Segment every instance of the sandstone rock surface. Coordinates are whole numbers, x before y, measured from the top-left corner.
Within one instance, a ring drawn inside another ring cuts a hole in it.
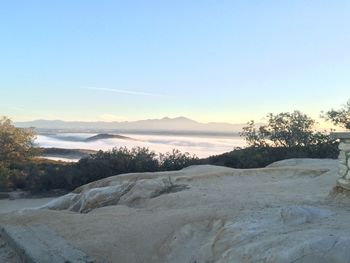
[[[129,174],[107,178],[81,187],[71,193],[53,201],[39,209],[22,211],[1,215],[0,224],[26,224],[31,225],[44,224],[65,238],[73,245],[100,262],[146,262],[223,263],[240,262],[244,263],[263,262],[275,263],[350,262],[350,252],[348,248],[350,244],[350,212],[345,208],[350,200],[338,197],[337,201],[329,197],[329,192],[336,184],[338,168],[336,160],[293,159],[275,163],[263,169],[235,169],[205,165],[191,167],[175,172]]]
[[[339,166],[338,173],[340,178],[339,178],[337,182],[339,186],[345,189],[349,190],[350,180],[350,132],[343,132],[341,133],[335,133],[333,134],[334,138],[338,138],[340,140],[339,147],[338,147],[340,151],[338,158],[339,162]]]

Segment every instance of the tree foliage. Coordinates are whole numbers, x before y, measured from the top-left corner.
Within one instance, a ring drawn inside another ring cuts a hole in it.
[[[275,115],[270,112],[267,116],[267,124],[262,126],[256,127],[255,122],[251,121],[247,123],[240,135],[245,138],[249,146],[256,147],[295,147],[323,143],[331,140],[327,134],[319,132],[313,130],[315,123],[313,119],[299,111],[295,111],[291,113],[287,112],[283,112]]]
[[[34,141],[35,137],[35,133],[33,129],[26,129],[16,128],[11,121],[11,120],[3,116],[0,120],[0,187],[7,187],[10,178],[20,175],[20,172],[13,168],[13,166],[24,162],[37,153],[33,146]]]
[[[31,157],[36,153],[33,147],[35,137],[35,133],[33,129],[27,129],[17,128],[12,124],[11,120],[3,116],[0,120],[0,161],[6,164],[11,164],[14,162],[19,162],[24,161]]]
[[[332,122],[334,125],[342,127],[348,129],[350,129],[350,98],[347,103],[341,108],[337,110],[331,109],[331,110],[327,112],[320,115],[328,121]]]

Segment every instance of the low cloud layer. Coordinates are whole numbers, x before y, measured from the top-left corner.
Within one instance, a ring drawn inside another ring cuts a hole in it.
[[[180,150],[183,152],[189,152],[190,154],[194,154],[201,158],[230,151],[235,147],[241,147],[245,145],[245,141],[239,137],[224,138],[220,137],[203,137],[181,136],[151,135],[121,134],[138,140],[109,139],[105,139],[92,142],[83,142],[83,140],[95,134],[61,134],[56,136],[39,135],[36,141],[37,144],[42,147],[51,147],[77,149],[108,150],[112,149],[114,147],[126,147],[130,148],[139,146],[140,147],[147,147],[154,151],[163,153],[168,152],[175,148]]]

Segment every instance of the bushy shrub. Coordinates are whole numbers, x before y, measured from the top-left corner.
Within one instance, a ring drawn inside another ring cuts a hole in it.
[[[168,152],[165,154],[160,154],[160,170],[178,170],[191,165],[195,164],[198,160],[198,159],[195,155],[191,156],[188,152],[183,153],[176,149],[173,149],[172,152]]]
[[[235,168],[260,168],[280,160],[295,158],[330,158],[335,159],[338,155],[338,145],[337,141],[332,143],[327,143],[303,146],[285,147],[250,147],[242,149],[238,148],[233,151],[219,155],[209,157],[209,158],[201,160],[201,164],[208,164],[224,166]]]
[[[170,153],[162,154],[158,155],[147,148],[138,147],[130,149],[122,147],[120,148],[115,148],[109,151],[100,151],[85,158],[76,163],[68,163],[39,159],[34,159],[24,164],[17,164],[16,169],[21,172],[23,181],[18,180],[14,177],[13,185],[18,188],[23,188],[35,192],[46,191],[61,188],[71,190],[84,184],[111,176],[125,173],[144,172],[150,172],[181,169],[194,163],[197,159],[195,156],[191,156],[187,153],[182,153],[178,150],[174,150]]]

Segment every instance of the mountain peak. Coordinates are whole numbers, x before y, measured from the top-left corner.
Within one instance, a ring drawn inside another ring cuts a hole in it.
[[[177,121],[192,122],[197,122],[193,120],[185,117],[183,116],[178,116],[180,117],[168,118],[170,117],[165,117],[160,120],[164,121],[162,120],[167,121]]]
[[[187,118],[183,116],[178,116],[180,117],[173,118],[177,120],[190,121],[194,121],[194,120]]]

